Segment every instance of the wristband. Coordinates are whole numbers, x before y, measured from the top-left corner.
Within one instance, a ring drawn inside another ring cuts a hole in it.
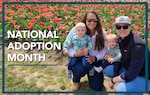
[[[111,78],[111,81],[114,85],[115,83],[114,81],[113,83],[113,78]]]

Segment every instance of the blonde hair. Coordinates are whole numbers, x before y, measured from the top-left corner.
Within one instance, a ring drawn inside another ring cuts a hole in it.
[[[113,39],[117,40],[117,36],[114,34],[109,34],[106,36],[106,40]]]
[[[75,26],[75,28],[81,26],[86,28],[86,27],[85,23],[81,22],[77,23]]]

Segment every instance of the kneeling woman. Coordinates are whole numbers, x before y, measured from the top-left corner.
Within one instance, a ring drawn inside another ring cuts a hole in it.
[[[97,13],[93,11],[91,11],[86,13],[82,21],[86,25],[87,29],[87,33],[90,37],[92,44],[93,48],[89,51],[89,55],[87,56],[86,56],[86,60],[93,66],[99,67],[102,62],[103,59],[105,55],[107,48],[106,50],[105,37],[105,33],[102,29],[102,28],[101,24],[100,19]],[[88,71],[81,63],[83,61],[78,61],[74,66],[72,69],[73,73],[73,85],[74,90],[78,90],[80,86],[80,79],[87,74],[88,76],[89,84],[92,89],[96,91],[101,91],[103,87],[103,82],[104,80],[103,73],[98,73],[95,71],[93,76],[89,76],[89,72]],[[80,51],[76,52],[75,51],[71,46],[68,50],[70,56],[78,57],[83,56],[85,56],[84,54],[84,50],[80,49],[78,50]],[[68,35],[66,39],[66,40],[70,38],[69,37],[75,33],[73,28]]]

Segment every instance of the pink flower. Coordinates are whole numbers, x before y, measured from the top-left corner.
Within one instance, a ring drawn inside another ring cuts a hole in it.
[[[148,38],[148,43],[150,46],[150,38]]]
[[[59,27],[58,30],[60,33],[62,31],[62,27]]]
[[[56,18],[55,21],[57,23],[61,22],[61,19],[60,18]]]
[[[110,34],[112,34],[111,31],[107,31],[107,35]]]
[[[20,26],[21,25],[14,25],[14,28],[19,30]]]
[[[134,33],[139,36],[140,34],[140,32],[139,31],[135,31]]]
[[[50,30],[52,29],[52,26],[47,26],[47,29]]]
[[[38,25],[40,26],[44,26],[44,22],[39,22]]]
[[[61,34],[62,38],[65,38],[67,36],[65,35],[67,34],[63,33]]]

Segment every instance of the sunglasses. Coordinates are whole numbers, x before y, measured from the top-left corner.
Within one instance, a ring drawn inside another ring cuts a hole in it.
[[[128,29],[129,25],[125,25],[121,26],[120,25],[116,25],[116,29],[119,30],[120,30],[122,26],[123,29]]]
[[[99,20],[91,19],[87,19],[87,21],[91,23],[92,22],[97,23],[98,21]]]

